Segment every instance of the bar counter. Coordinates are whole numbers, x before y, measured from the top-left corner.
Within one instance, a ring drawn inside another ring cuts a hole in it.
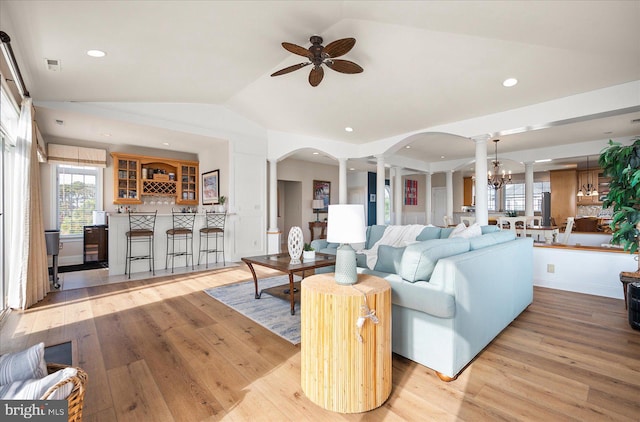
[[[109,275],[121,275],[125,273],[126,249],[126,233],[129,229],[129,219],[127,213],[109,213]],[[172,214],[157,214],[155,225],[154,246],[154,262],[156,270],[165,268],[167,239],[166,231],[173,228]],[[206,226],[205,213],[197,213],[193,229],[193,252],[194,265],[198,265],[199,229]],[[149,260],[132,261],[132,273],[149,271]],[[147,242],[133,242],[133,248],[134,254],[139,254],[147,248]],[[180,267],[186,265],[184,257],[176,257],[175,266]],[[182,251],[184,241],[180,241],[180,248]],[[178,241],[175,248],[178,249]]]

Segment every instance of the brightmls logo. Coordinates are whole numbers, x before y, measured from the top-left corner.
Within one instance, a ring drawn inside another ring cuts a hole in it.
[[[8,422],[26,421],[41,422],[67,422],[67,417],[68,405],[66,400],[0,400],[0,420]]]

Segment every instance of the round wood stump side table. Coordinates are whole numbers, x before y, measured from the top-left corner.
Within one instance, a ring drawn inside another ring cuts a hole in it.
[[[356,413],[368,411],[381,406],[390,395],[392,384],[391,305],[391,288],[384,279],[370,275],[359,275],[355,285],[340,285],[335,282],[334,273],[311,276],[303,280],[301,286],[301,383],[303,392],[311,401],[327,410],[345,413]],[[365,295],[366,303],[378,319],[377,325],[368,317],[360,329],[356,325],[358,318],[364,315]]]

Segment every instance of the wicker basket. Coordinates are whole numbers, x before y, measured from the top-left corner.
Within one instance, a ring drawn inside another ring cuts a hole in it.
[[[76,367],[77,375],[75,376],[60,382],[48,389],[40,399],[45,401],[55,390],[68,383],[73,383],[73,387],[71,392],[67,398],[68,406],[68,422],[78,422],[82,421],[82,411],[85,392],[85,387],[88,377],[85,371]],[[48,363],[47,368],[49,374],[53,373],[68,367],[67,365]]]

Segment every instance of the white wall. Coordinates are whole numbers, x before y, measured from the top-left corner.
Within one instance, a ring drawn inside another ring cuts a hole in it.
[[[339,196],[339,170],[338,166],[326,165],[313,163],[306,161],[297,160],[288,158],[277,163],[277,176],[279,181],[294,181],[301,182],[301,200],[302,228],[305,242],[310,242],[310,230],[309,232],[308,222],[315,221],[316,215],[311,207],[311,203],[313,196],[313,180],[327,181],[331,182],[330,204],[337,204]],[[327,214],[320,214],[320,220],[326,218]],[[282,198],[282,192],[280,192],[281,200],[286,201],[286,198]],[[283,237],[286,238],[287,233],[283,232]],[[282,230],[284,227],[278,227]]]
[[[588,294],[623,299],[622,285],[619,279],[619,273],[623,271],[635,271],[638,267],[635,256],[627,253],[613,252],[597,252],[581,250],[554,248],[534,247],[533,255],[534,261],[534,285]]]

